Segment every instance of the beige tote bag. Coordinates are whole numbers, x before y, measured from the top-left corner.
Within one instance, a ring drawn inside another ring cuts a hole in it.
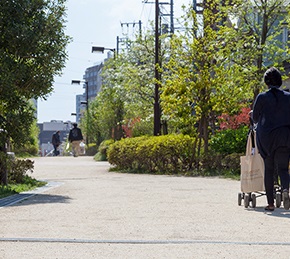
[[[241,167],[241,191],[244,193],[256,192],[263,191],[265,190],[264,185],[264,162],[260,154],[259,153],[256,143],[256,132],[254,132],[254,134],[255,148],[253,149],[251,138],[251,134],[249,134],[247,142],[246,153],[246,155],[240,157]]]

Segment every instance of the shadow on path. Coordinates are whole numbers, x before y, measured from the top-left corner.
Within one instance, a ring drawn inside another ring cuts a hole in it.
[[[248,211],[258,212],[259,213],[263,213],[270,216],[277,217],[286,218],[290,218],[290,210],[285,210],[283,207],[279,208],[275,208],[275,210],[273,211],[266,211],[265,212],[264,207],[258,207],[254,208],[247,208]]]
[[[1,207],[12,206],[26,206],[34,204],[38,204],[57,203],[68,203],[71,199],[70,197],[66,196],[59,195],[39,194],[28,194],[24,193],[22,194],[18,194],[4,198],[0,200],[0,209]]]

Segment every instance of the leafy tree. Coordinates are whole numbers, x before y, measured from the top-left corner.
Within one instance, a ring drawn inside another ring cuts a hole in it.
[[[21,145],[28,135],[27,130],[34,121],[33,110],[28,100],[32,98],[45,98],[52,90],[54,76],[60,75],[61,70],[64,66],[67,55],[65,50],[70,38],[64,34],[65,24],[65,0],[20,0],[16,1],[6,0],[0,1],[0,29],[1,33],[0,40],[0,115],[3,121],[1,127],[5,133],[4,142],[11,138],[16,145]]]
[[[175,124],[177,129],[185,133],[198,136],[196,145],[200,146],[199,151],[203,145],[203,150],[207,153],[210,133],[215,131],[215,124],[217,116],[224,112],[233,113],[238,112],[243,105],[245,99],[249,98],[249,84],[244,78],[246,71],[231,60],[239,54],[232,52],[232,43],[236,35],[236,30],[223,22],[228,16],[229,6],[221,12],[215,12],[220,8],[219,1],[210,1],[211,5],[203,10],[203,20],[200,25],[196,12],[190,10],[185,17],[185,32],[179,36],[172,37],[171,45],[171,50],[169,62],[164,66],[166,69],[166,82],[162,87],[163,91],[161,95],[165,114],[170,117]]]
[[[38,155],[39,147],[38,139],[39,133],[40,131],[38,126],[37,125],[37,120],[35,119],[33,123],[31,125],[27,125],[26,132],[26,134],[23,139],[22,137],[23,143],[24,144],[16,144],[11,146],[13,146],[12,151],[18,156],[25,155],[23,156],[30,155]]]
[[[98,140],[99,144],[102,140],[113,138],[117,140],[121,139],[123,135],[122,130],[122,125],[124,118],[124,99],[126,94],[124,90],[123,81],[122,69],[124,66],[118,57],[115,59],[110,59],[105,63],[102,76],[103,78],[102,91],[98,95],[94,103],[94,107],[92,112],[92,116],[98,130]]]
[[[139,38],[136,42],[132,42],[129,52],[123,52],[118,54],[115,59],[111,59],[106,62],[104,66],[102,75],[103,81],[102,90],[97,97],[96,104],[97,110],[92,111],[93,117],[96,119],[94,124],[98,124],[99,132],[101,139],[106,139],[110,138],[119,139],[124,136],[123,128],[126,126],[126,128],[138,119],[138,125],[144,125],[144,122],[151,124],[151,135],[153,132],[153,120],[151,119],[153,112],[153,95],[154,65],[153,61],[154,55],[151,51],[153,49],[152,41],[148,39],[143,39]],[[142,130],[139,128],[139,132],[145,132]]]
[[[65,0],[23,0],[15,1],[3,0],[0,4],[0,28],[1,32],[0,41],[0,65],[1,69],[0,92],[0,115],[7,121],[2,126],[9,136],[16,142],[21,141],[21,135],[25,134],[25,127],[33,122],[32,110],[28,103],[28,99],[41,97],[45,98],[52,90],[53,80],[54,76],[60,74],[65,62],[67,56],[65,49],[69,39],[64,32]]]
[[[223,113],[231,115],[239,112],[243,106],[247,106],[250,100],[253,100],[262,88],[261,78],[266,66],[270,65],[281,66],[287,58],[287,47],[280,39],[282,29],[281,25],[285,25],[285,14],[280,13],[286,5],[284,0],[269,1],[248,1],[244,2],[236,1],[203,1],[203,10],[202,17],[192,10],[188,11],[185,17],[185,32],[179,36],[172,37],[170,60],[165,66],[167,71],[166,82],[163,86],[162,101],[165,114],[175,123],[177,129],[187,133],[197,134],[204,145],[204,151],[207,152],[210,133],[215,131],[215,125],[217,116]],[[234,23],[236,19],[238,23]]]
[[[146,32],[146,35],[143,37],[138,37],[136,41],[131,43],[131,47],[125,57],[127,61],[125,66],[123,67],[124,79],[123,81],[125,90],[127,94],[126,103],[126,113],[125,117],[129,120],[131,119],[139,118],[141,124],[145,121],[150,121],[152,128],[151,132],[148,134],[153,134],[153,119],[154,95],[154,41],[152,32]]]
[[[262,0],[252,1],[248,0],[246,1],[242,1],[236,5],[236,8],[232,9],[232,16],[238,17],[237,32],[237,42],[243,42],[239,40],[247,38],[249,39],[242,44],[244,45],[237,46],[242,57],[233,62],[239,62],[241,66],[248,67],[249,74],[248,77],[252,82],[253,86],[254,99],[264,86],[261,79],[267,67],[271,66],[275,66],[284,72],[284,62],[289,60],[288,29],[289,9],[289,2],[285,0],[278,0],[268,1]]]
[[[88,112],[85,112],[83,117],[82,118],[80,126],[82,129],[83,133],[85,136],[89,136],[89,143],[96,143],[98,146],[104,139],[101,133],[100,124],[100,120],[99,116],[100,116],[99,110],[100,108],[98,98],[97,98],[91,102],[90,103]]]

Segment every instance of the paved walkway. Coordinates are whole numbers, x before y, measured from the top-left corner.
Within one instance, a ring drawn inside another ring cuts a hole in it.
[[[262,210],[266,203],[264,195],[257,199],[257,209],[246,208],[237,205],[237,195],[239,191],[239,182],[227,179],[124,174],[109,172],[110,165],[105,162],[96,162],[90,157],[47,157],[35,159],[35,170],[32,175],[36,178],[48,181],[49,186],[23,195],[21,200],[15,200],[9,205],[0,202],[0,259],[33,259],[116,258],[159,258],[263,258],[290,258],[290,211],[286,211],[282,208],[266,213]]]

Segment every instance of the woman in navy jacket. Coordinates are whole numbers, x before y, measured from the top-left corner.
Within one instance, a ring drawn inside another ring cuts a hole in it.
[[[284,208],[288,210],[290,205],[289,200],[289,168],[290,146],[290,93],[279,89],[282,84],[282,78],[280,73],[276,68],[272,67],[265,72],[264,77],[264,81],[268,87],[269,90],[258,95],[255,101],[253,109],[253,120],[257,125],[256,134],[257,132],[257,145],[265,165],[265,177],[264,182],[268,205],[264,210],[274,211],[274,172],[277,170],[281,183],[283,192],[282,196]]]

